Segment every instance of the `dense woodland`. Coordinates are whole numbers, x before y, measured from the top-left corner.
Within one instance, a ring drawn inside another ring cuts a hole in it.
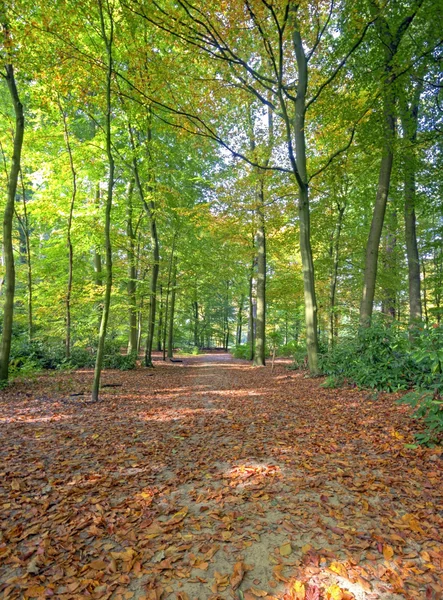
[[[441,2],[434,0],[340,2],[277,0],[196,1],[143,0],[17,1],[2,4],[2,63],[0,142],[3,226],[1,379],[40,366],[95,366],[93,398],[98,396],[102,366],[130,367],[142,351],[144,365],[151,366],[154,349],[172,358],[174,348],[195,352],[204,347],[235,348],[235,354],[262,366],[271,353],[293,356],[313,374],[328,373],[337,383],[358,355],[361,359],[354,372],[378,361],[356,383],[391,389],[441,385],[443,292]]]

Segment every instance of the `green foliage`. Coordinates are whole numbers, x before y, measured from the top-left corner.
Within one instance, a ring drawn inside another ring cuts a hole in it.
[[[276,352],[277,356],[282,357],[292,357],[296,355],[300,350],[300,344],[295,340],[289,342],[278,347]]]
[[[413,407],[413,417],[423,421],[425,431],[416,434],[417,443],[430,445],[440,442],[443,438],[443,403],[441,396],[443,389],[443,327],[435,325],[433,327],[416,329],[412,342],[407,333],[396,322],[388,326],[380,319],[374,319],[371,327],[360,330],[354,337],[344,339],[331,351],[321,356],[321,369],[328,376],[323,384],[324,387],[335,387],[344,383],[351,383],[359,387],[391,392],[398,390],[416,388],[404,396],[399,402]]]
[[[246,343],[247,344],[236,345],[233,350],[232,354],[234,358],[243,359],[249,360],[251,356],[251,349],[250,344]]]
[[[65,347],[60,343],[52,343],[45,341],[35,341],[31,343],[22,340],[21,336],[16,336],[13,341],[10,364],[12,377],[17,376],[28,376],[39,371],[44,370],[71,368],[93,368],[95,364],[95,358],[96,350],[94,345],[74,346],[71,351],[71,357],[66,361]],[[121,353],[119,340],[109,340],[105,345],[104,367],[109,369],[130,370],[136,368],[137,356],[136,352],[126,355]]]
[[[423,445],[432,446],[443,441],[443,399],[430,392],[425,392],[416,390],[410,392],[397,401],[400,404],[406,404],[414,408],[413,418],[422,420],[425,427],[425,431],[415,434],[418,443]]]
[[[320,365],[323,373],[334,378],[339,383],[349,382],[361,388],[367,388],[390,392],[409,388],[416,384],[417,378],[423,377],[423,368],[414,358],[406,331],[402,330],[397,323],[393,323],[388,326],[380,319],[374,318],[371,327],[360,329],[355,336],[346,338],[338,344],[330,351],[321,355]]]

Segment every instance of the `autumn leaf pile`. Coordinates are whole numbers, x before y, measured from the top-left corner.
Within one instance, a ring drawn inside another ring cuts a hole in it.
[[[443,595],[443,486],[441,449],[408,449],[414,425],[406,407],[396,405],[392,394],[375,398],[357,390],[325,390],[318,383],[282,366],[257,369],[223,355],[205,355],[172,365],[157,362],[155,370],[138,369],[132,372],[106,372],[100,403],[90,404],[88,394],[93,374],[88,371],[40,376],[37,380],[18,383],[2,393],[0,408],[1,431],[0,528],[0,599],[33,598],[143,600],[269,599],[288,600],[438,600]]]

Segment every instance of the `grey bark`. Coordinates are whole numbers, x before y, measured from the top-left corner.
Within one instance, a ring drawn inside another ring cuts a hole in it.
[[[178,258],[174,257],[172,275],[172,279],[171,302],[169,318],[168,331],[168,343],[167,348],[168,358],[173,358],[173,337],[174,327],[175,305],[176,298],[177,278],[177,259]]]
[[[254,366],[265,366],[265,342],[266,310],[266,242],[263,194],[263,183],[261,183],[260,197],[261,203],[257,210],[258,223],[256,239],[257,257],[257,275],[256,298],[256,316],[255,339]]]
[[[112,256],[111,233],[111,213],[113,196],[115,165],[112,149],[111,124],[112,118],[111,90],[113,71],[113,48],[114,26],[112,10],[107,3],[107,14],[109,18],[109,34],[106,30],[105,17],[101,0],[99,0],[99,7],[102,38],[105,43],[107,59],[106,72],[106,104],[105,125],[106,151],[108,162],[108,181],[105,214],[105,235],[106,269],[105,291],[98,339],[98,343],[92,390],[92,401],[98,401],[101,375],[103,363],[105,343],[110,307],[112,284]]]
[[[407,145],[404,151],[405,162],[404,185],[405,202],[404,207],[405,236],[408,269],[409,305],[409,318],[411,327],[421,321],[422,315],[420,270],[420,264],[417,240],[415,205],[416,201],[416,178],[417,160],[415,147],[417,138],[418,117],[420,97],[423,90],[423,78],[420,77],[410,107],[405,99],[401,94],[399,103],[403,135]]]
[[[314,265],[311,245],[309,191],[306,164],[306,145],[305,132],[306,98],[308,79],[308,65],[301,38],[298,28],[294,26],[293,41],[298,70],[298,80],[295,104],[294,134],[295,146],[295,157],[293,149],[289,126],[287,126],[288,134],[289,153],[293,170],[299,189],[299,200],[298,207],[299,211],[300,245],[302,264],[305,307],[306,341],[309,370],[313,376],[319,374],[318,359],[317,304],[316,298]]]
[[[60,100],[57,100],[62,117],[63,122],[65,143],[68,154],[72,181],[72,185],[71,198],[68,217],[67,230],[67,241],[66,241],[68,252],[68,279],[66,293],[66,324],[65,353],[66,359],[69,360],[71,353],[71,303],[73,279],[73,246],[71,236],[73,215],[77,191],[77,175],[74,164],[66,115],[61,104]]]
[[[127,228],[128,248],[127,252],[128,266],[128,278],[127,289],[129,309],[128,312],[129,323],[128,345],[127,350],[128,354],[133,352],[137,352],[137,304],[136,300],[137,282],[137,271],[135,245],[136,238],[133,223],[133,193],[135,181],[131,177],[127,191]]]
[[[5,298],[3,310],[3,326],[0,350],[0,381],[7,381],[9,370],[9,362],[12,333],[15,289],[15,270],[12,237],[14,206],[20,168],[21,155],[24,135],[24,115],[23,106],[20,101],[15,79],[13,64],[6,64],[4,74],[14,109],[15,117],[15,127],[12,159],[8,182],[6,203],[3,221],[3,238],[5,269]],[[9,31],[4,24],[6,42],[9,43]]]
[[[254,301],[253,293],[254,285],[254,276],[255,262],[253,259],[249,279],[249,292],[248,299],[249,303],[248,324],[248,335],[247,339],[249,346],[249,360],[254,360],[255,334]]]
[[[340,240],[346,206],[345,204],[337,203],[338,215],[335,231],[331,240],[330,253],[332,260],[332,265],[330,287],[330,307],[329,322],[328,343],[329,349],[334,346],[335,337],[336,332],[335,329],[336,313],[335,315],[336,296],[338,279],[340,248]]]

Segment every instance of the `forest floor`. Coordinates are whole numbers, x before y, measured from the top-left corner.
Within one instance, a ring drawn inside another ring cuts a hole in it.
[[[207,354],[173,364],[157,361],[155,370],[105,371],[100,402],[88,402],[93,372],[49,373],[15,384],[1,393],[0,407],[0,598],[199,600],[219,599],[358,600],[442,599],[443,595],[443,449],[405,448],[413,439],[409,408],[395,404],[395,395],[376,395],[352,389],[331,390],[278,362],[276,367],[255,368],[226,354]]]

